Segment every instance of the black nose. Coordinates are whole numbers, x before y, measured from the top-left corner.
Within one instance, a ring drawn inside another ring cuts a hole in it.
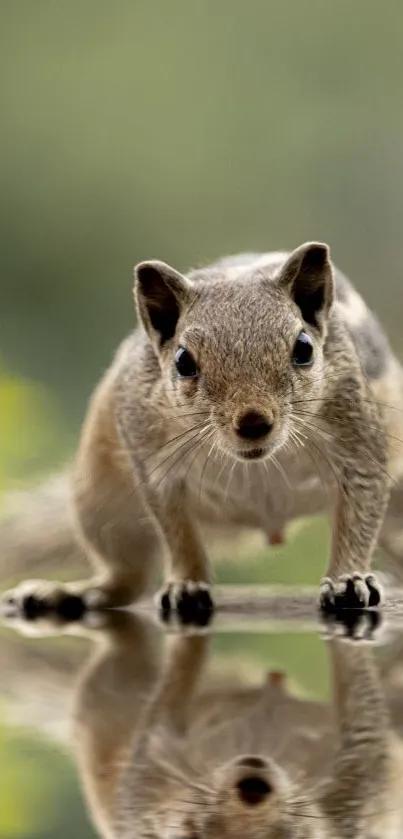
[[[242,438],[252,440],[257,440],[267,436],[271,429],[272,425],[265,416],[257,412],[251,411],[239,417],[236,428],[238,435]]]
[[[237,788],[239,796],[243,802],[251,806],[254,806],[262,802],[270,793],[272,789],[269,783],[265,780],[257,776],[251,776],[242,779],[237,783]]]

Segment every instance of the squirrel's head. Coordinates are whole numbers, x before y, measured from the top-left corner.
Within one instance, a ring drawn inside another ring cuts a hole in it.
[[[138,313],[158,358],[170,403],[189,425],[196,427],[229,454],[240,460],[258,460],[270,455],[287,441],[293,425],[293,405],[300,400],[319,400],[324,384],[324,352],[328,316],[333,297],[333,272],[327,244],[306,243],[276,262],[269,257],[234,269],[217,266],[183,275],[164,263],[156,261],[141,262],[135,269],[135,296]]]
[[[212,839],[261,839],[313,839],[316,833],[309,828],[311,806],[291,782],[286,772],[270,759],[260,756],[243,756],[235,759],[213,771],[210,795],[206,796],[205,807],[198,807],[194,819],[194,829],[192,839],[208,837]]]
[[[130,839],[135,836],[149,836],[154,839],[236,839],[317,839],[321,835],[316,807],[301,790],[292,783],[286,772],[270,759],[258,756],[242,756],[222,765],[210,768],[207,776],[192,773],[191,769],[184,775],[173,766],[156,775],[159,780],[158,790],[144,808],[144,799],[130,803],[137,817],[135,824],[136,833],[131,823],[124,836]],[[148,833],[142,828],[143,822],[148,826]]]

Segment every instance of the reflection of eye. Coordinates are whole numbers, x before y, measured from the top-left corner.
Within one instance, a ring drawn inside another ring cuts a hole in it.
[[[185,378],[193,378],[198,377],[199,371],[196,363],[189,352],[184,347],[179,347],[175,355],[175,363],[176,369],[180,377]]]
[[[310,366],[313,362],[313,347],[311,339],[305,331],[301,331],[295,343],[292,356],[292,361],[295,366]]]

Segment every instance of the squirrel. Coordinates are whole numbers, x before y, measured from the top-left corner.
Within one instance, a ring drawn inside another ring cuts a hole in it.
[[[31,580],[6,593],[6,604],[18,610],[28,603],[49,609],[74,596],[89,608],[119,607],[134,602],[151,587],[161,551],[165,556],[165,580],[159,598],[162,610],[212,609],[212,573],[201,533],[206,526],[262,528],[277,543],[287,523],[298,517],[330,511],[333,517],[330,558],[319,592],[320,607],[331,610],[336,602],[345,606],[378,606],[383,598],[380,584],[370,569],[375,546],[383,541],[392,556],[402,553],[396,531],[396,511],[388,518],[403,470],[403,459],[397,445],[402,422],[403,372],[378,322],[347,278],[332,264],[328,244],[309,241],[289,253],[241,254],[183,274],[161,261],[143,261],[135,267],[134,295],[139,325],[123,343],[90,400],[73,468],[71,494],[75,539],[96,569],[92,579],[68,584]]]

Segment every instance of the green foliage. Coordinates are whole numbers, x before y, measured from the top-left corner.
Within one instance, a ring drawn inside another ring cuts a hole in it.
[[[7,732],[0,723],[0,781],[1,795],[0,818],[0,839],[52,839],[56,836],[60,839],[69,839],[73,836],[78,836],[82,839],[91,839],[95,835],[90,826],[79,797],[78,782],[74,768],[63,754],[30,731]]]
[[[0,493],[18,479],[36,475],[59,459],[66,446],[66,430],[56,426],[55,412],[48,394],[43,387],[7,374],[0,365]]]
[[[140,259],[158,256],[183,268],[235,250],[290,247],[308,238],[329,240],[336,258],[375,304],[401,347],[400,308],[401,219],[403,214],[402,123],[399,106],[403,69],[401,54],[402,3],[392,0],[385,6],[377,0],[300,0],[291,4],[278,0],[222,0],[218,3],[183,0],[100,3],[96,0],[72,0],[64,4],[39,0],[3,4],[0,49],[3,72],[0,214],[2,251],[0,332],[3,351],[13,370],[48,387],[76,429],[89,391],[122,336],[135,323],[131,297],[131,266]]]

